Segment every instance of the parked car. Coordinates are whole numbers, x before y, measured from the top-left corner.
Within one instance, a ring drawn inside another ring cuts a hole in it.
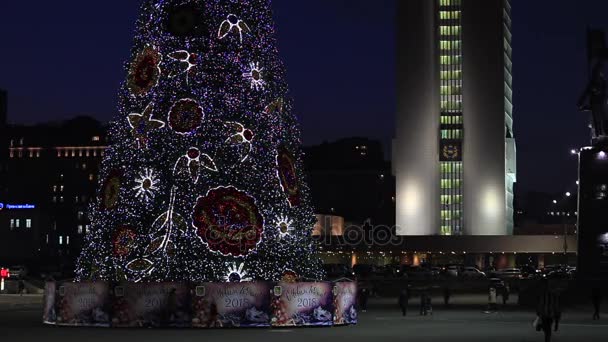
[[[357,264],[353,266],[353,273],[358,277],[368,277],[372,276],[375,271],[376,267],[374,265],[366,264]]]
[[[352,270],[347,265],[341,264],[324,264],[323,267],[328,277],[332,279],[344,278],[353,277],[354,274]]]
[[[9,268],[10,273],[11,277],[13,277],[19,279],[25,278],[26,277],[28,272],[26,267],[21,265],[17,265]]]
[[[417,280],[430,279],[434,276],[431,270],[427,268],[418,266],[403,266],[401,272],[405,274],[406,274],[409,279]]]
[[[519,267],[521,270],[522,274],[522,278],[530,278],[532,279],[540,277],[543,273],[535,267],[530,265],[523,265]]]
[[[521,269],[517,268],[505,268],[507,269],[502,269],[497,272],[497,277],[504,280],[518,279],[522,279],[522,274]]]
[[[452,277],[458,277],[460,274],[460,267],[455,265],[450,265],[446,267],[446,275]]]
[[[470,278],[486,278],[486,274],[475,267],[465,267],[461,274],[463,277]]]
[[[489,281],[489,286],[495,288],[497,291],[502,289],[505,288],[505,283],[502,279],[496,278],[490,278]]]

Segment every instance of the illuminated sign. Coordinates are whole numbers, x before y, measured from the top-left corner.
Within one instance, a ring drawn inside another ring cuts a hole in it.
[[[36,209],[36,206],[31,204],[10,204],[0,203],[0,211],[5,209],[10,210],[27,210]]]

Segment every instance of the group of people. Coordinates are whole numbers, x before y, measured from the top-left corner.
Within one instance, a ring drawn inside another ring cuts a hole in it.
[[[540,284],[538,295],[538,302],[536,312],[537,316],[533,324],[537,331],[543,331],[546,342],[551,341],[552,333],[558,331],[561,318],[561,307],[559,291],[553,287],[547,279],[543,279]],[[426,316],[433,313],[431,295],[427,289],[423,289],[420,294],[420,315]],[[596,286],[591,290],[591,298],[594,309],[593,320],[600,320],[600,306],[602,299],[601,288]],[[406,287],[399,292],[398,303],[403,316],[407,316],[408,309],[410,298],[410,290]],[[359,293],[359,304],[364,313],[367,309],[367,304],[369,296],[369,289],[362,288]],[[497,293],[496,287],[491,286],[489,292],[489,309],[496,309]],[[503,304],[507,304],[510,294],[510,288],[506,285],[499,290],[502,296]],[[451,295],[450,289],[446,287],[443,294],[445,306],[449,306]]]

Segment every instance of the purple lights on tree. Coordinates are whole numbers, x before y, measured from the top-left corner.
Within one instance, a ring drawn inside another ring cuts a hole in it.
[[[284,67],[277,53],[270,0],[148,0],[143,4],[130,61],[126,62],[128,74],[120,92],[119,115],[110,125],[110,146],[103,162],[97,202],[91,206],[92,228],[77,265],[77,280],[142,281],[224,281],[234,264],[251,280],[279,280],[289,272],[308,278],[319,279],[323,276],[320,261],[314,256],[315,250],[311,235],[315,219],[302,169],[300,133],[287,92]]]

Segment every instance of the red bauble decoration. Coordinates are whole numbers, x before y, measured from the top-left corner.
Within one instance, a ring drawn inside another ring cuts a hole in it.
[[[122,172],[118,170],[112,170],[105,180],[102,186],[101,193],[101,204],[102,208],[107,210],[111,210],[115,209],[117,205],[119,200],[120,190],[122,179]]]
[[[278,175],[280,180],[283,191],[284,191],[291,206],[296,206],[300,204],[300,193],[299,182],[295,164],[295,159],[291,153],[284,147],[280,147],[277,158]]]
[[[113,248],[113,252],[116,257],[126,257],[131,253],[131,249],[136,238],[136,234],[133,228],[129,226],[120,226],[114,233],[112,238]]]
[[[213,251],[224,255],[245,256],[255,249],[261,239],[263,231],[263,219],[253,197],[233,187],[221,187],[209,191],[207,195],[199,198],[193,212],[193,224],[197,229],[197,233],[203,242]]]
[[[204,116],[203,110],[199,105],[197,101],[190,99],[182,99],[177,101],[170,110],[168,118],[169,126],[176,132],[180,134],[192,134],[201,126]]]
[[[148,46],[135,58],[130,67],[127,83],[128,87],[132,94],[139,96],[147,94],[158,82],[161,73],[160,64],[162,58],[160,54],[155,48]]]

